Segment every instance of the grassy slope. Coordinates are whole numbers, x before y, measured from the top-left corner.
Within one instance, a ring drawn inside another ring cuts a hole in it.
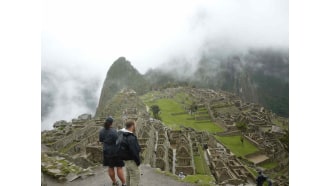
[[[160,115],[164,123],[173,129],[179,129],[179,126],[182,125],[186,127],[190,127],[195,129],[198,131],[206,131],[211,133],[216,132],[221,132],[224,130],[212,122],[210,121],[198,121],[194,120],[194,116],[192,115],[186,114],[176,115],[172,115],[173,113],[177,113],[184,112],[184,110],[180,104],[171,99],[159,99],[156,104],[160,106],[161,111],[161,115]]]
[[[266,163],[262,163],[260,166],[266,169],[270,169],[274,168],[278,166],[278,163],[276,162],[268,162]]]
[[[200,186],[201,185],[211,185],[210,182],[215,182],[215,181],[207,164],[205,159],[203,158],[204,156],[203,151],[201,146],[200,145],[198,146],[199,154],[200,155],[194,156],[194,160],[196,171],[196,175],[191,175],[187,176],[184,180],[185,182],[189,182],[193,183],[198,182]]]
[[[195,117],[188,114],[172,115],[172,113],[180,113],[185,111],[182,107],[191,105],[193,101],[191,100],[189,96],[184,93],[180,93],[175,95],[173,99],[154,99],[158,96],[163,94],[160,92],[152,92],[145,95],[141,97],[145,104],[149,106],[156,104],[160,106],[161,112],[160,116],[165,124],[175,130],[181,125],[188,127],[192,127],[198,131],[207,131],[211,133],[220,131],[219,132],[223,131],[223,129],[216,126],[213,122],[209,121],[205,121],[187,120]],[[252,144],[246,140],[244,141],[244,145],[242,145],[240,140],[240,136],[230,136],[226,137],[214,136],[227,147],[237,156],[244,156],[258,151],[258,149]],[[182,181],[194,183],[200,183],[197,185],[209,185],[214,179],[209,172],[209,169],[201,153],[201,156],[194,156],[194,159],[196,171],[196,175],[189,175]],[[216,110],[224,112],[238,112],[234,106],[228,105],[220,105]],[[278,163],[267,163],[260,165],[264,168],[269,169],[276,167]],[[283,127],[281,122],[276,120],[272,122],[278,125],[278,126]],[[250,171],[257,177],[257,172],[253,169],[249,168]],[[198,111],[203,112],[207,110],[203,108]]]
[[[184,182],[195,183],[199,183],[197,184],[201,186],[205,186],[214,185],[210,183],[215,182],[214,178],[212,176],[208,175],[203,175],[197,174],[195,175],[187,175],[183,180]]]
[[[204,158],[202,157],[204,157],[204,153],[202,148],[199,144],[198,148],[199,152],[199,155],[198,156],[194,156],[194,161],[196,169],[196,173],[198,174],[202,174],[209,175],[211,174],[211,172]]]
[[[150,107],[152,105],[157,105],[159,106],[161,111],[160,116],[161,117],[163,122],[172,129],[176,130],[180,129],[180,125],[193,128],[198,131],[206,131],[212,133],[217,132],[221,132],[224,130],[218,126],[211,121],[206,120],[198,121],[195,120],[193,115],[189,115],[188,113],[177,115],[171,115],[173,114],[186,112],[184,111],[182,103],[188,104],[192,102],[187,98],[187,96],[181,93],[174,97],[174,99],[158,99],[154,100],[151,94],[151,93],[141,96],[141,97],[145,104],[146,104]],[[154,95],[159,94],[158,92],[153,92]]]
[[[244,157],[244,156],[258,151],[258,148],[253,145],[253,144],[246,140],[244,140],[244,142],[243,146],[240,140],[240,136],[227,136],[223,137],[219,136],[215,136],[216,138],[217,139],[233,152],[236,156],[240,156]]]
[[[161,113],[160,115],[164,124],[175,130],[179,129],[181,125],[193,128],[198,131],[207,131],[211,133],[216,132],[221,132],[224,130],[212,122],[203,120],[204,121],[198,121],[194,120],[194,116],[192,116],[186,113],[185,114],[173,115],[171,114],[186,112],[183,108],[184,105],[189,105],[193,103],[186,94],[182,93],[177,94],[173,99],[153,99],[162,94],[159,92],[151,92],[140,97],[144,102],[146,104],[150,107],[152,105],[157,105],[160,107]],[[196,175],[189,175],[183,180],[184,182],[197,183],[198,181],[198,185],[213,185],[209,183],[215,181],[203,157],[203,152],[200,146],[199,148],[200,156],[194,156],[194,160],[196,169]]]
[[[194,156],[194,161],[196,170],[196,174],[205,174],[204,166],[203,165],[202,161],[203,161],[201,156],[197,155],[199,156]]]

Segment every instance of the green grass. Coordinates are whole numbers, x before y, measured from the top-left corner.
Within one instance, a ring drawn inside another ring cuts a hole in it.
[[[204,157],[204,154],[201,146],[200,145],[198,146],[199,154],[198,156],[194,156],[194,161],[196,170],[196,174],[212,175],[211,174],[211,172],[208,166]]]
[[[173,174],[172,173],[167,171],[163,171],[159,168],[158,168],[154,171],[157,173],[162,174],[166,176],[168,176],[172,179],[174,180],[178,180],[179,182],[180,179],[177,175]]]
[[[151,92],[150,92],[141,96],[140,95],[140,99],[144,102],[150,102],[155,98],[161,95],[161,92],[157,91],[153,91]]]
[[[243,157],[246,155],[259,151],[258,148],[253,145],[253,144],[246,140],[244,140],[244,142],[243,146],[240,140],[240,136],[215,136],[217,140],[218,140],[233,152],[236,156],[240,156]]]
[[[186,182],[194,183],[198,183],[198,185],[203,185],[207,186],[208,185],[213,185],[209,183],[212,182],[214,182],[214,179],[208,166],[205,159],[204,158],[204,154],[201,146],[199,144],[198,147],[199,154],[198,156],[194,156],[194,161],[195,165],[196,175],[189,175],[183,180]]]
[[[232,105],[220,108],[216,108],[215,110],[221,113],[239,113],[240,112],[238,108],[234,106],[230,106]]]
[[[270,169],[274,168],[278,166],[278,163],[276,162],[268,162],[266,163],[262,163],[260,166],[266,169]]]
[[[275,124],[275,125],[280,127],[284,129],[288,129],[288,125],[283,125],[282,121],[281,121],[278,119],[272,119],[272,123]]]
[[[188,97],[190,96],[185,93],[181,92],[179,93],[177,93],[174,97],[175,101],[180,102],[184,102],[184,104],[189,105],[191,105],[193,101]]]
[[[204,167],[203,168],[202,158],[198,155],[199,156],[194,156],[194,161],[197,175],[198,174],[203,174],[204,176],[205,172]]]
[[[157,105],[160,107],[161,113],[159,114],[164,124],[174,130],[179,130],[181,125],[186,127],[190,127],[198,131],[206,131],[212,133],[218,132],[222,132],[225,130],[209,120],[198,120],[200,121],[194,119],[194,115],[189,115],[188,113],[184,114],[176,115],[172,115],[172,114],[185,112],[184,105],[188,105],[192,103],[188,95],[182,92],[175,95],[173,99],[160,99],[154,100],[162,94],[158,91],[154,91],[139,97],[143,102],[150,107],[152,105]],[[148,112],[152,115],[151,111]]]
[[[206,186],[213,185],[215,184],[211,184],[215,182],[215,181],[213,177],[214,176],[208,175],[204,175],[197,174],[193,175],[188,175],[182,180],[185,182],[194,183],[198,183],[198,185],[202,186]]]
[[[193,115],[186,114],[176,115],[172,115],[172,113],[180,113],[185,111],[180,103],[177,102],[172,99],[158,99],[157,101],[153,102],[147,102],[146,104],[149,106],[155,104],[159,106],[161,111],[160,117],[162,118],[163,123],[174,130],[178,130],[180,129],[180,125],[193,128],[198,131],[206,131],[211,133],[224,131],[223,129],[211,121],[205,120],[201,121],[197,121],[195,120]]]
[[[248,167],[248,169],[256,178],[258,175],[258,174],[256,170],[252,168]]]
[[[194,161],[196,170],[196,174],[206,175],[210,175],[211,173],[209,168],[203,157],[199,156],[194,156]]]
[[[63,153],[66,153],[72,148],[79,143],[74,141],[69,144],[65,146],[61,149],[59,151]]]

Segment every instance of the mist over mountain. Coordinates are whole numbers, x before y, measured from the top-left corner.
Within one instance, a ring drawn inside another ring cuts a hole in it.
[[[69,120],[83,113],[95,113],[95,109],[98,105],[102,107],[103,101],[99,100],[106,73],[113,62],[120,56],[125,56],[138,71],[123,70],[114,70],[105,88],[114,92],[102,93],[105,97],[109,98],[122,87],[132,86],[139,94],[149,89],[178,84],[227,90],[238,94],[246,101],[258,102],[283,116],[288,116],[288,73],[289,21],[288,17],[289,9],[289,3],[285,0],[267,0],[263,1],[253,0],[246,1],[232,0],[202,1],[173,1],[155,2],[145,1],[131,2],[130,7],[124,1],[102,1],[98,2],[66,1],[52,1],[46,0],[42,34],[42,65],[47,68],[42,68],[42,128],[51,128],[52,124],[58,120],[64,119]]]
[[[203,53],[200,58],[194,63],[184,58],[174,58],[170,61],[147,71],[145,74],[141,74],[125,57],[120,57],[112,64],[107,73],[102,88],[100,85],[100,79],[96,77],[84,76],[83,71],[69,69],[54,70],[50,68],[42,68],[41,116],[43,129],[51,128],[54,122],[60,120],[71,120],[72,118],[84,113],[90,113],[96,116],[102,115],[101,111],[108,101],[118,92],[124,88],[131,88],[141,95],[153,89],[160,89],[173,86],[192,86],[200,88],[208,88],[227,91],[237,94],[243,101],[259,103],[269,109],[281,116],[289,117],[289,55],[288,50],[282,49],[253,49],[245,51],[228,53],[224,53],[220,50],[209,50]]]
[[[76,69],[59,68],[53,69],[54,68],[43,67],[41,73],[41,114],[42,130],[51,128],[55,121],[61,120],[65,120],[69,121],[83,113],[94,113],[97,105],[97,101],[99,96],[99,87],[100,89],[99,79],[96,77],[84,76],[84,72]]]
[[[160,88],[169,84],[190,85],[202,88],[209,88],[217,90],[219,89],[235,93],[241,97],[245,102],[255,102],[263,105],[274,112],[282,116],[289,117],[289,53],[287,49],[275,49],[269,48],[267,49],[252,49],[244,51],[227,53],[220,50],[209,50],[202,54],[196,65],[189,63],[184,60],[180,62],[180,58],[169,62],[157,67],[146,72],[145,76],[151,83],[153,88]]]
[[[101,115],[101,111],[106,103],[111,100],[112,96],[124,88],[129,88],[133,89],[140,95],[141,95],[153,89],[159,89],[176,86],[192,86],[200,88],[208,88],[216,90],[222,90],[234,93],[246,102],[251,102],[258,103],[271,110],[281,116],[289,117],[289,54],[287,49],[275,49],[269,48],[267,49],[251,49],[244,52],[221,53],[221,51],[213,50],[208,50],[208,52],[203,54],[199,61],[194,64],[190,61],[180,58],[175,59],[164,64],[149,70],[143,75],[138,72],[124,57],[121,57],[113,63],[108,72],[104,82],[96,114],[96,116]]]

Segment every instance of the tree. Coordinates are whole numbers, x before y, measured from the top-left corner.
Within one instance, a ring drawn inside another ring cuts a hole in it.
[[[244,138],[243,133],[240,138],[240,140],[243,146],[244,142]]]
[[[161,120],[160,115],[159,117],[160,109],[158,105],[153,105],[152,104],[151,109],[153,113],[154,118],[157,119]]]
[[[194,102],[193,102],[189,109],[190,109],[190,112],[191,114],[197,111],[198,109],[198,107],[196,103]]]
[[[242,133],[246,132],[247,128],[247,125],[245,123],[241,122],[237,122],[236,125],[236,126]]]

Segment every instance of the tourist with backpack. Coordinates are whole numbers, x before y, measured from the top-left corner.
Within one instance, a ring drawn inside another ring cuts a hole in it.
[[[125,128],[122,129],[118,131],[118,138],[116,143],[118,150],[118,155],[123,161],[124,159],[126,170],[126,177],[127,185],[130,186],[138,186],[140,181],[140,176],[141,174],[139,166],[141,162],[140,161],[140,147],[136,136],[134,133],[136,129],[136,125],[135,121],[131,120],[130,120],[125,123]]]
[[[256,180],[257,184],[257,186],[262,186],[264,182],[265,182],[267,178],[262,174],[262,171],[258,171],[258,176]]]
[[[103,166],[108,166],[108,174],[111,179],[113,183],[112,185],[115,186],[119,186],[119,182],[117,180],[116,182],[115,166],[117,169],[117,175],[121,181],[122,182],[122,186],[126,186],[126,182],[123,170],[124,164],[123,160],[121,160],[118,156],[116,152],[116,141],[118,137],[117,130],[112,127],[113,119],[112,117],[108,117],[105,122],[104,124],[104,128],[100,130],[99,135],[99,141],[103,143]]]

